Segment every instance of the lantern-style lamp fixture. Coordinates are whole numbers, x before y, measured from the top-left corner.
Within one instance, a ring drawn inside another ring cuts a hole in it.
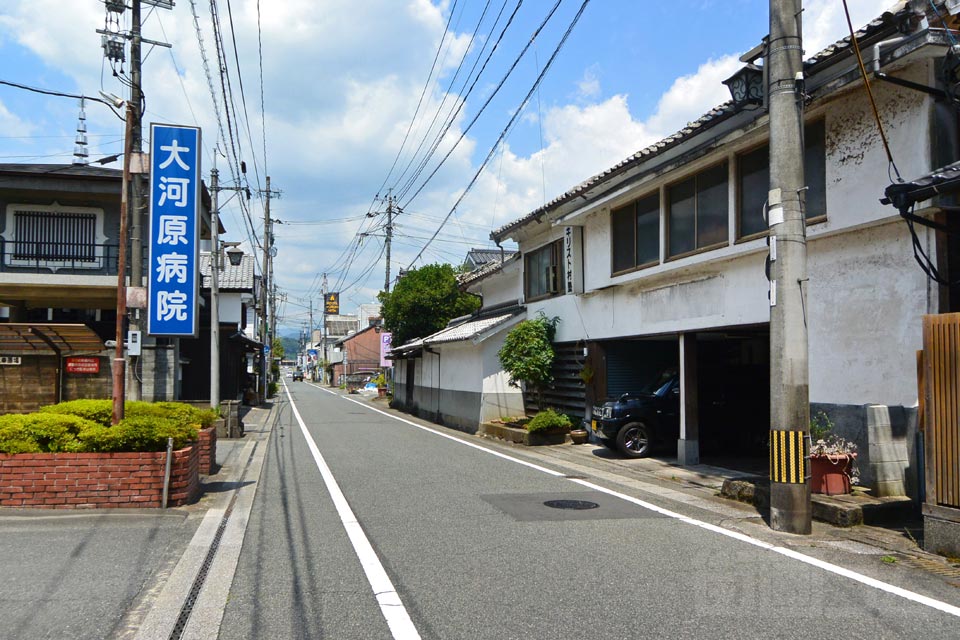
[[[229,262],[233,266],[240,266],[244,254],[243,250],[238,247],[239,243],[224,243],[225,246],[230,245],[226,252]]]
[[[762,105],[764,100],[763,79],[763,69],[755,64],[747,64],[729,78],[723,81],[730,91],[734,104],[738,109],[753,105]]]

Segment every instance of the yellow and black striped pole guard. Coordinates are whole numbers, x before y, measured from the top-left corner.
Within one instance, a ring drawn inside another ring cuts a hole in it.
[[[806,482],[806,459],[808,458],[806,434],[802,431],[778,430],[771,430],[770,459],[770,477],[772,482],[790,484],[802,484]]]

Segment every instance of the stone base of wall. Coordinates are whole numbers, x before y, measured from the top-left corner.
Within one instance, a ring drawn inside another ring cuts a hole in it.
[[[217,472],[216,455],[217,439],[218,435],[215,425],[208,428],[200,430],[198,439],[199,455],[199,472],[204,475],[213,475]]]
[[[0,506],[24,508],[84,508],[161,507],[166,452],[140,452],[136,453],[74,453],[0,454]],[[195,501],[200,496],[200,446],[189,446],[173,452],[168,500],[168,506],[181,506]]]
[[[925,504],[922,509],[924,521],[924,549],[929,552],[955,558],[960,556],[960,510],[946,507]]]

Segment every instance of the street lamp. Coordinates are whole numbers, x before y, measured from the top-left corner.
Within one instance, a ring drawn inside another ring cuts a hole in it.
[[[729,78],[723,81],[730,91],[735,107],[739,108],[762,105],[764,101],[763,78],[763,68],[753,64],[747,64]]]
[[[242,249],[239,249],[240,242],[224,242],[220,244],[223,247],[229,247],[226,252],[230,265],[235,266],[240,266],[244,253]]]

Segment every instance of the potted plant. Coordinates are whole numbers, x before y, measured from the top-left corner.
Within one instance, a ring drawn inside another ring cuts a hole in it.
[[[375,383],[377,387],[378,397],[382,398],[386,397],[388,389],[385,376],[382,371],[378,376],[375,377],[370,381]]]
[[[859,483],[859,470],[856,464],[857,448],[855,444],[832,432],[834,424],[822,410],[811,421],[810,429],[811,441],[810,459],[811,463],[811,491],[818,494],[833,495],[850,494],[851,486]]]

